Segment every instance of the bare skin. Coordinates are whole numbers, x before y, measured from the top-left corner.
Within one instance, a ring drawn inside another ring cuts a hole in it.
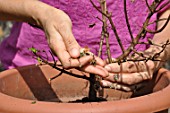
[[[6,0],[4,3],[4,0],[0,0],[0,19],[3,20],[9,20],[16,21],[27,22],[31,24],[36,25],[42,28],[44,31],[46,35],[48,43],[50,47],[53,52],[59,59],[65,69],[74,68],[78,67],[77,68],[81,65],[84,67],[80,69],[83,71],[91,73],[98,74],[104,77],[108,75],[108,73],[104,67],[104,61],[97,57],[96,58],[96,62],[97,66],[93,66],[89,64],[93,58],[93,56],[86,56],[79,59],[80,53],[80,46],[75,39],[72,32],[72,23],[68,15],[62,11],[37,0]],[[33,9],[35,10],[30,10]]]
[[[133,90],[134,86],[135,85],[145,80],[152,79],[153,73],[158,70],[162,63],[158,62],[148,61],[147,63],[141,62],[127,62],[120,65],[114,63],[105,65],[104,61],[97,57],[96,57],[96,66],[90,65],[90,63],[94,56],[85,56],[80,58],[80,51],[81,47],[80,46],[75,39],[72,32],[72,23],[68,15],[62,11],[37,0],[4,0],[0,0],[0,20],[11,20],[16,21],[27,22],[38,26],[42,28],[46,35],[48,43],[50,47],[53,52],[59,59],[61,63],[65,69],[72,68],[77,68],[83,71],[99,75],[105,79],[100,82],[103,84],[103,87],[107,87],[116,86],[112,83],[118,83],[116,87],[119,89],[128,91]],[[165,43],[170,37],[170,32],[167,31],[170,29],[170,22],[162,32],[155,35],[153,41],[158,44]],[[165,60],[169,58],[170,54],[169,50],[170,46],[168,46],[164,52],[160,55],[160,59]],[[145,52],[147,56],[148,52],[159,51],[160,49],[152,46],[147,50]],[[165,11],[159,18],[167,18],[170,13],[170,10]],[[158,28],[164,24],[161,22],[158,23]],[[118,74],[119,76],[116,80],[115,78],[115,74]],[[29,10],[33,8],[35,10]],[[80,69],[80,65],[83,67]],[[122,85],[122,83],[125,84],[126,85]]]
[[[116,87],[119,89],[129,91],[133,90],[134,86],[142,82],[143,81],[152,79],[154,72],[155,72],[161,67],[164,62],[157,61],[153,61],[149,60],[148,62],[142,62],[144,61],[136,62],[126,62],[119,65],[116,63],[109,64],[104,67],[109,71],[109,76],[104,79],[106,80],[101,81],[103,87],[109,87],[114,83],[118,83]],[[169,22],[165,29],[161,32],[154,35],[153,42],[160,45],[164,44],[169,39],[170,41],[170,34],[169,30],[170,28],[170,24]],[[160,60],[165,61],[170,58],[170,45],[168,45],[165,50],[164,53],[163,51],[159,57]],[[161,49],[161,48],[154,46],[152,46],[145,51],[145,55],[151,55],[160,51]],[[168,17],[170,13],[170,9],[168,9],[159,17],[162,18],[166,18]],[[165,21],[162,21],[158,23],[157,28],[158,30],[163,25]],[[116,77],[118,73],[118,77],[116,80],[115,76],[116,74]],[[123,83],[125,85],[120,85]]]

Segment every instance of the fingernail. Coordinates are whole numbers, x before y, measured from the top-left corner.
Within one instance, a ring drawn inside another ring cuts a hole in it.
[[[108,66],[103,67],[108,71],[111,71],[111,68]]]

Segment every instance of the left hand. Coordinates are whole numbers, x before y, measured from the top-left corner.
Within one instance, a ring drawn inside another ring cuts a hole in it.
[[[162,60],[160,61],[154,61],[148,60],[147,62],[143,61],[135,62],[126,62],[119,65],[116,63],[108,64],[104,67],[109,71],[109,76],[105,78],[101,82],[101,83],[103,86],[104,87],[109,87],[122,90],[128,91],[135,90],[143,86],[143,82],[141,81],[144,81],[152,79],[154,73],[161,67],[164,62],[165,61],[170,58],[170,53],[169,48],[170,50],[170,45],[167,45],[167,46],[163,52],[162,51],[158,59]],[[166,27],[165,27],[163,31],[156,34],[154,36],[152,40],[156,45],[160,45],[165,44],[167,40],[170,40],[170,31],[169,33],[170,25],[170,21]],[[157,46],[151,45],[149,49],[148,47],[148,50],[144,51],[144,55],[148,56],[152,56],[156,53],[159,53],[162,49]],[[159,17],[159,19],[168,18],[168,17],[170,13],[170,9],[167,9],[166,11],[162,13]],[[157,24],[157,29],[161,29],[163,25],[164,25],[166,21],[159,21]]]
[[[155,62],[150,60],[146,62],[145,61],[141,61],[135,62],[130,61],[122,63],[120,65],[117,63],[106,64],[105,69],[109,72],[109,76],[105,78],[101,82],[101,83],[103,87],[107,87],[114,88],[119,90],[130,91],[140,89],[142,86],[143,88],[142,81],[144,81],[152,79],[153,75],[153,74],[156,70],[155,66],[156,66]]]

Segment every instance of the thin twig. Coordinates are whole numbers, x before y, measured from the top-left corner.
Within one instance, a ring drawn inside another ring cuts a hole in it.
[[[147,6],[150,12],[152,12],[152,10],[148,2],[148,0],[145,0]]]
[[[119,36],[118,35],[116,28],[112,20],[111,15],[112,17],[111,13],[108,13],[108,11],[105,13],[104,13],[99,9],[98,8],[94,3],[92,0],[90,0],[91,3],[95,9],[103,15],[107,17],[109,21],[111,26],[116,38],[119,45],[123,53],[124,53],[124,48]]]
[[[124,0],[124,11],[126,23],[130,36],[132,40],[132,43],[134,38],[133,36],[130,25],[127,12],[127,6],[126,8],[127,4],[126,6],[126,0]]]
[[[159,23],[158,22],[167,20],[167,18],[160,18],[162,19],[158,19],[152,22],[148,23],[148,26],[155,23]]]
[[[157,8],[163,0],[161,0],[161,1],[156,8],[157,10],[154,12],[158,12],[161,11],[164,7],[165,9],[165,5],[166,7],[170,2],[170,0],[160,6],[159,9],[157,9]]]
[[[149,30],[146,28],[145,30],[150,33],[155,34],[163,31],[168,24],[170,20],[170,15],[169,15],[166,22],[165,23],[160,29],[155,31]]]

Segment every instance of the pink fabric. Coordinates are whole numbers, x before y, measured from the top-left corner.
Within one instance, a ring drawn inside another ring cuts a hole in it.
[[[14,67],[27,65],[37,63],[36,59],[33,59],[33,54],[27,48],[34,47],[40,50],[44,50],[48,52],[49,48],[44,34],[42,30],[33,27],[26,23],[15,23],[11,35],[7,39],[3,41],[0,47],[0,57],[1,61],[6,69],[12,68]],[[79,44],[83,47],[88,46],[93,53],[97,54],[100,39],[102,23],[95,17],[101,17],[101,14],[93,8],[89,0],[41,0],[44,2],[62,10],[67,13],[70,17],[73,23],[73,32],[75,37]],[[131,40],[126,25],[124,14],[123,4],[123,0],[107,0],[109,11],[111,11],[113,15],[112,18],[122,42],[124,47],[127,48],[130,44]],[[136,36],[141,28],[142,24],[146,17],[148,10],[145,3],[145,0],[128,0],[127,6],[128,14],[131,27],[134,36]],[[109,26],[110,36],[110,42],[112,57],[118,57],[121,53],[120,47],[119,47],[115,37],[110,27]],[[102,58],[105,59],[106,57],[106,45],[103,46]],[[145,50],[147,47],[144,45],[138,45],[137,50]],[[155,23],[149,27],[152,30],[156,29]],[[154,36],[148,33],[144,41],[148,38]],[[157,16],[156,14],[152,17],[151,21],[154,21]],[[89,28],[89,25],[95,23],[95,26],[93,28]],[[98,5],[97,0],[92,0]],[[153,0],[149,0],[150,4]],[[57,17],[56,20],[57,22]]]

